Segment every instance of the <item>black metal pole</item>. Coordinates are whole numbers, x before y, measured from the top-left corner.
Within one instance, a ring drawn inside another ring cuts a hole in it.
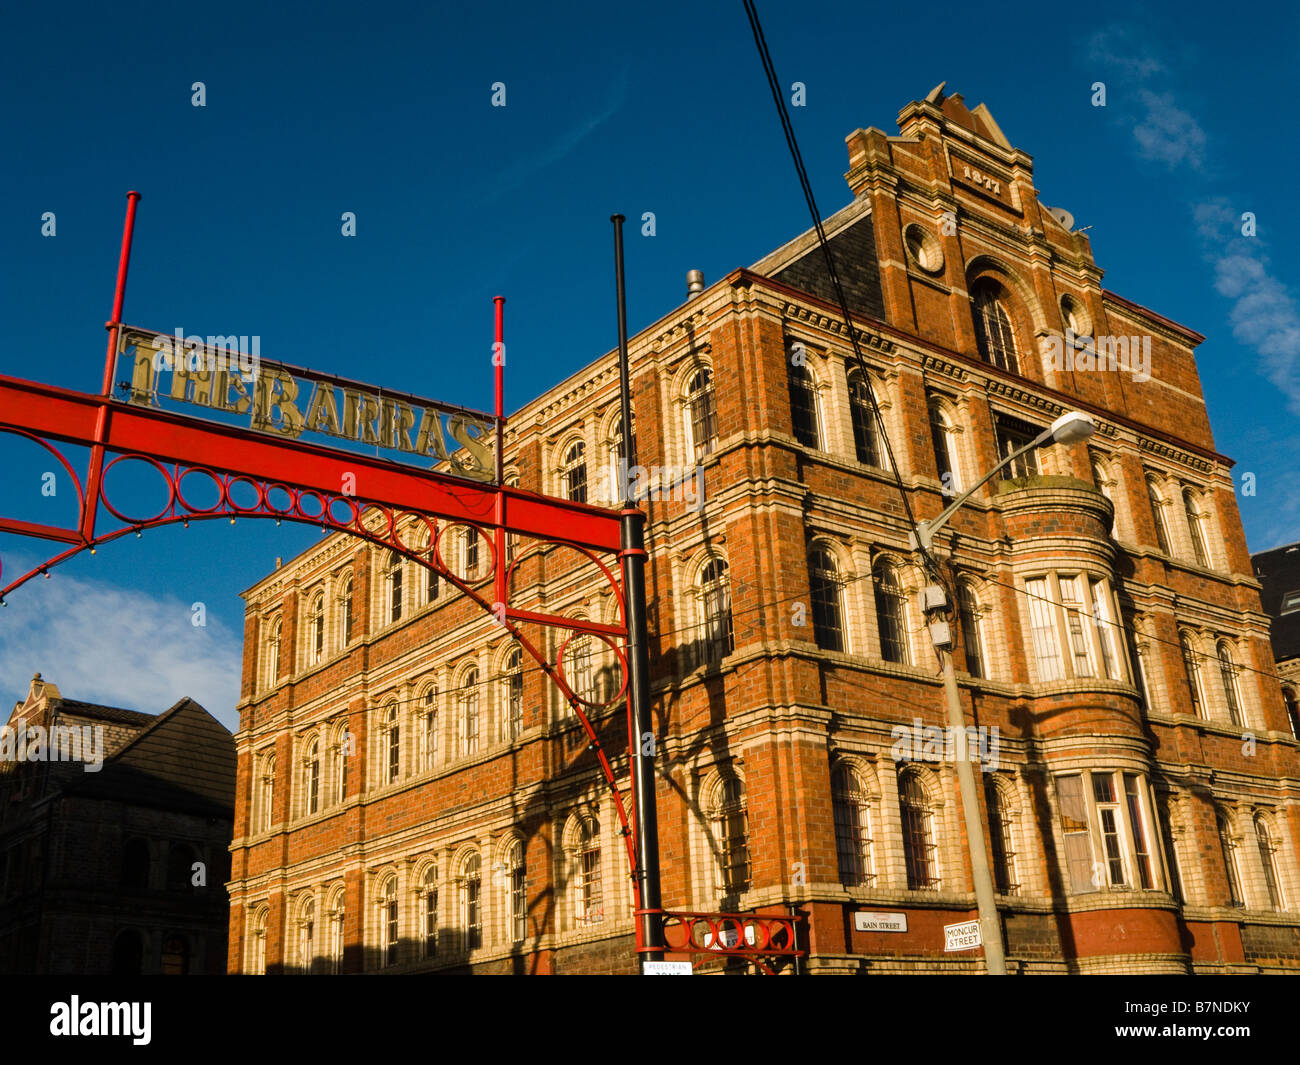
[[[614,230],[623,452],[621,479],[621,569],[627,613],[628,711],[631,718],[633,749],[630,753],[636,834],[637,870],[641,909],[660,910],[661,900],[654,761],[656,748],[650,711],[650,689],[645,579],[644,515],[631,497],[631,467],[635,462],[631,405],[622,230],[624,215],[611,215]],[[644,914],[640,921],[640,941],[644,946],[658,948],[644,954],[641,960],[658,961],[664,960],[658,915]]]

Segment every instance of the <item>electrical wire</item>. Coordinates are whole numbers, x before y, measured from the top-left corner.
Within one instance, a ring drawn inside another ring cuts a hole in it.
[[[757,12],[752,0],[744,0],[745,9],[792,160],[817,236],[858,367],[862,375],[868,398],[900,494],[907,519],[915,534],[918,530],[917,523],[908,494],[903,483],[858,338],[857,332],[826,235],[807,173]],[[940,578],[940,569],[927,551],[918,543],[917,551],[925,561],[927,570],[936,579]]]

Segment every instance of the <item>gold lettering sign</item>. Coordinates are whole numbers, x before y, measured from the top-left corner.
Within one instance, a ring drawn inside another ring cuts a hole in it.
[[[478,481],[492,481],[495,467],[491,445],[495,427],[490,417],[404,396],[385,395],[382,389],[338,380],[260,360],[255,337],[252,354],[236,346],[247,337],[182,337],[124,328],[119,345],[119,356],[130,354],[130,379],[126,386],[128,403],[146,406],[184,405],[187,413],[205,408],[216,421],[242,423],[254,430],[293,439],[314,435],[357,444],[396,461],[418,462],[432,468],[446,462],[450,474]]]

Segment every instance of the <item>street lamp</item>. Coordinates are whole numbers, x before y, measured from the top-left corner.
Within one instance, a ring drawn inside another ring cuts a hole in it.
[[[937,617],[929,623],[931,638],[942,664],[949,725],[953,735],[953,744],[988,975],[1006,975],[1005,954],[989,865],[984,827],[980,818],[974,774],[967,749],[964,715],[952,661],[952,632],[947,621]],[[1070,411],[1060,416],[1031,442],[1007,455],[1002,461],[932,520],[919,522],[915,533],[909,535],[909,545],[915,552],[920,550],[928,577],[934,582],[936,575],[929,554],[935,536],[969,497],[1022,454],[1048,443],[1069,443],[1088,439],[1095,431],[1097,425],[1089,415],[1080,411]],[[928,615],[948,607],[945,590],[936,581],[925,588],[924,607]]]

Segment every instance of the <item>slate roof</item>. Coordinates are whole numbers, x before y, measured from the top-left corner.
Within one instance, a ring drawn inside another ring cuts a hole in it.
[[[1271,640],[1275,659],[1279,661],[1300,656],[1300,610],[1282,616],[1280,611],[1283,598],[1287,593],[1300,591],[1300,543],[1275,548],[1253,555],[1252,560],[1256,575],[1261,583],[1261,600],[1263,609],[1271,618]]]

